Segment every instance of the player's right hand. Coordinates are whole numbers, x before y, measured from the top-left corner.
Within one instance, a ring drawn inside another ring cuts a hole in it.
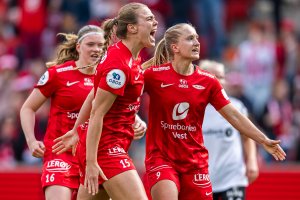
[[[32,142],[28,145],[29,147],[29,149],[32,154],[32,156],[36,157],[37,158],[42,158],[44,157],[45,147],[44,143],[42,141],[38,141],[36,140]]]

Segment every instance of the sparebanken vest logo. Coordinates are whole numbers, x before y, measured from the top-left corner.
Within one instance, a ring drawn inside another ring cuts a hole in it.
[[[185,118],[186,118],[187,115],[189,110],[189,103],[185,102],[180,102],[182,103],[179,103],[174,106],[172,116],[173,120],[181,120]]]

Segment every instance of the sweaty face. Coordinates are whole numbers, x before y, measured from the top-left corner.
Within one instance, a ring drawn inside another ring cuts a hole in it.
[[[105,42],[103,34],[93,34],[87,36],[77,45],[77,49],[79,53],[79,60],[86,65],[94,63],[98,60],[103,52],[103,50],[104,42]]]
[[[189,25],[186,25],[182,27],[180,31],[181,34],[179,38],[178,39],[178,43],[174,45],[177,46],[177,47],[174,53],[175,56],[179,56],[185,59],[193,61],[199,59],[200,48],[200,44],[198,40],[198,35],[193,27]]]
[[[157,24],[158,24],[153,14],[149,8],[147,7],[143,7],[137,10],[137,17],[138,23],[136,24],[138,32],[137,33],[137,37],[140,41],[143,47],[151,47],[155,46],[155,34],[157,30]]]

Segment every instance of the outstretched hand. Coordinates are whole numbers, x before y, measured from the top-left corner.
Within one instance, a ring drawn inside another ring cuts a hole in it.
[[[266,141],[262,144],[265,150],[273,156],[276,160],[281,160],[279,161],[285,160],[286,154],[283,150],[279,144],[280,144],[280,140],[276,140],[266,139]]]
[[[72,154],[75,155],[76,151],[76,149],[78,142],[79,139],[78,134],[76,131],[77,130],[71,130],[62,136],[55,139],[54,142],[55,143],[52,147],[52,152],[58,154],[60,154],[66,152],[67,150],[72,148]]]

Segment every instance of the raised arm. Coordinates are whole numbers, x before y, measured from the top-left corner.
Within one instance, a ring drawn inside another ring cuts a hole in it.
[[[42,158],[44,155],[45,147],[42,141],[37,141],[35,135],[34,131],[35,121],[35,116],[36,112],[43,104],[47,99],[40,91],[39,89],[34,89],[23,105],[20,111],[20,116],[21,124],[23,131],[25,135],[26,141],[32,155],[33,156],[38,158]]]
[[[281,142],[278,140],[271,140],[258,129],[246,116],[242,114],[230,103],[219,110],[219,113],[234,127],[242,134],[253,139],[254,140],[258,143],[262,145],[266,151],[270,153],[277,160],[284,160],[286,155],[282,148],[281,148],[279,144]]]

